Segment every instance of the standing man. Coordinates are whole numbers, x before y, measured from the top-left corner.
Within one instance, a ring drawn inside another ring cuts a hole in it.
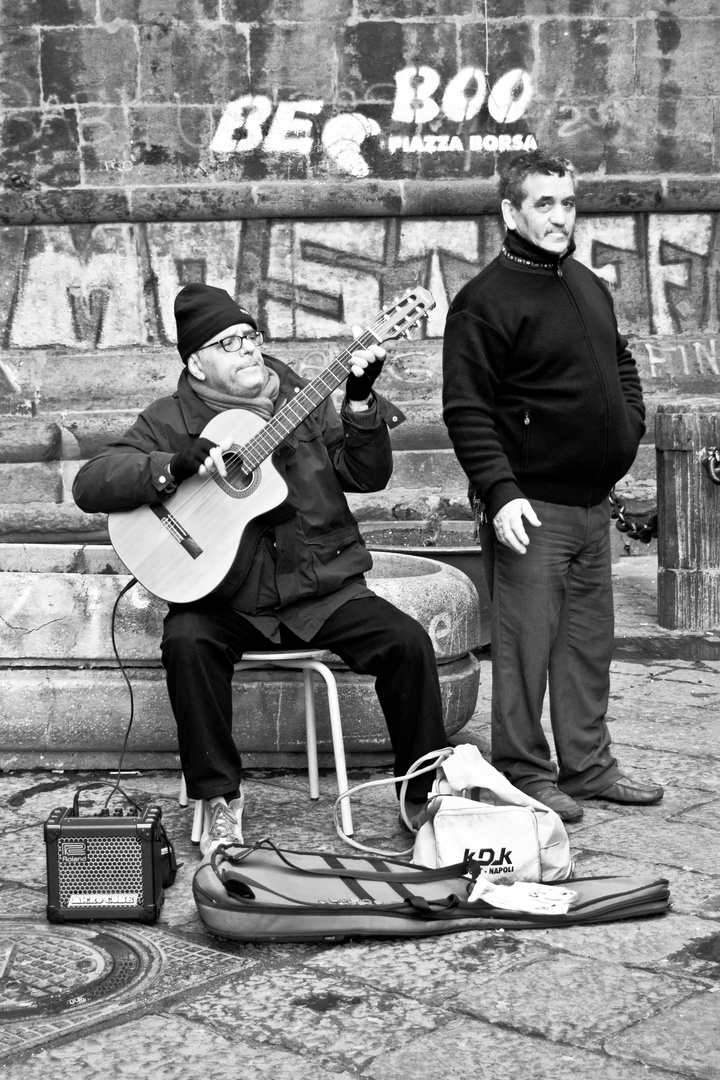
[[[499,255],[461,290],[450,305],[444,340],[444,417],[457,457],[470,481],[469,494],[480,520],[484,563],[492,599],[492,763],[518,787],[559,813],[564,822],[579,821],[584,811],[575,799],[600,798],[625,803],[653,804],[663,797],[662,787],[625,777],[613,756],[606,718],[614,628],[611,572],[609,491],[631,466],[645,428],[642,392],[635,362],[617,326],[611,294],[600,278],[574,259],[575,177],[571,164],[538,150],[517,155],[501,173],[500,193],[506,236]],[[540,719],[547,686],[557,763],[553,762]]]
[[[386,354],[380,346],[354,352],[340,416],[329,396],[286,438],[272,459],[288,485],[289,498],[280,506],[256,519],[251,543],[252,557],[248,571],[242,550],[225,580],[203,600],[169,605],[161,646],[169,695],[177,725],[181,762],[190,798],[207,800],[211,806],[199,847],[205,856],[222,843],[242,843],[241,761],[232,732],[232,681],[235,664],[246,650],[311,648],[336,652],[354,672],[373,675],[394,751],[396,776],[404,774],[415,759],[445,745],[440,689],[432,644],[421,624],[369,590],[363,577],[373,564],[344,494],[385,488],[393,469],[388,424],[398,423],[398,410],[372,390]],[[214,415],[228,409],[251,412],[267,420],[308,383],[288,366],[262,352],[264,337],[254,318],[223,290],[204,284],[189,284],[175,300],[178,347],[184,366],[175,393],[150,405],[125,435],[79,469],[72,492],[79,507],[88,512],[109,512],[162,503],[189,476],[227,473],[222,453],[231,443],[217,445],[200,434]],[[430,783],[421,776],[409,784],[409,799],[422,804]]]

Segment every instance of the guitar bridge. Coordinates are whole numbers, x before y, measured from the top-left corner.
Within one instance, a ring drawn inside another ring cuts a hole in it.
[[[165,506],[153,504],[150,508],[161,523],[175,540],[184,548],[192,558],[196,559],[203,554],[203,550],[184,528],[180,524],[173,514],[169,512]]]

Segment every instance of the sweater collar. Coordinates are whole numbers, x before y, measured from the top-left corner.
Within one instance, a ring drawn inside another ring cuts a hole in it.
[[[507,229],[501,252],[506,255],[511,262],[518,262],[539,269],[545,269],[557,272],[566,260],[575,250],[575,242],[572,238],[566,251],[559,255],[541,248],[523,237],[515,230]]]

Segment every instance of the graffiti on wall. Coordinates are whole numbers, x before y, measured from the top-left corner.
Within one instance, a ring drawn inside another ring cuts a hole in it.
[[[204,281],[225,288],[252,310],[274,339],[316,340],[346,337],[351,326],[371,322],[379,308],[408,287],[419,284],[429,288],[438,303],[422,331],[429,338],[441,338],[449,302],[462,285],[497,253],[502,235],[500,220],[492,216],[475,219],[394,219],[125,224],[7,228],[0,230],[3,274],[0,278],[0,298],[6,315],[2,348],[9,351],[59,347],[89,350],[172,344],[174,340],[173,302],[178,289],[190,281]],[[720,322],[720,213],[675,215],[657,214],[587,216],[577,225],[577,258],[595,271],[612,289],[621,330],[647,342],[646,369],[654,379],[672,373],[686,377],[696,370],[718,375],[720,360],[714,337]]]
[[[362,150],[365,143],[389,155],[465,153],[492,153],[536,149],[535,136],[523,131],[506,131],[507,125],[513,125],[523,116],[534,93],[530,75],[522,69],[511,69],[491,85],[480,67],[463,67],[443,88],[439,72],[426,65],[413,65],[396,72],[394,97],[388,130],[384,130],[375,118],[354,110],[331,116],[323,125],[319,141],[326,158],[339,172],[361,180],[371,174],[371,165]],[[316,143],[315,128],[326,104],[322,98],[275,102],[266,95],[244,95],[228,103],[223,113],[209,148],[215,155],[246,155],[260,149],[268,153],[309,157]],[[428,125],[431,130],[420,133],[417,128]],[[411,132],[396,129],[411,126]]]

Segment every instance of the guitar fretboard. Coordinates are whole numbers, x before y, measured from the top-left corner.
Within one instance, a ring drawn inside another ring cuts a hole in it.
[[[299,392],[278,411],[261,431],[240,449],[244,468],[251,472],[272,454],[287,436],[298,427],[303,420],[342,384],[349,374],[349,363],[353,353],[359,349],[365,349],[379,340],[367,330],[337,357],[330,366]]]

